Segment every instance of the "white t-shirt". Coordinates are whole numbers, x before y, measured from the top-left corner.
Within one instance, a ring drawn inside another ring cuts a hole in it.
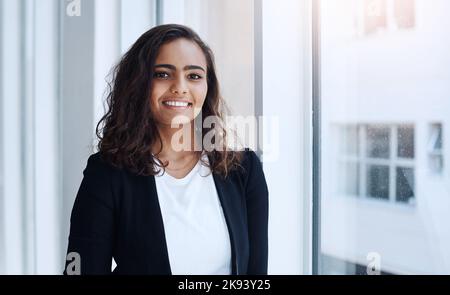
[[[193,169],[182,179],[174,178],[166,172],[161,172],[155,176],[156,187],[162,214],[171,270],[173,275],[231,275],[231,245],[227,225],[216,189],[213,177],[209,168],[203,165],[199,161]],[[205,153],[203,158],[207,160]]]

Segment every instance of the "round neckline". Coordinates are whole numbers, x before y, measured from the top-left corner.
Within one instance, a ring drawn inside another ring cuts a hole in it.
[[[167,172],[167,170],[162,172],[162,175],[158,176],[160,177],[166,181],[171,183],[174,185],[183,185],[189,182],[190,180],[193,176],[198,170],[200,163],[200,161],[197,161],[197,162],[193,168],[188,172],[188,174],[181,178],[177,178],[171,175]]]

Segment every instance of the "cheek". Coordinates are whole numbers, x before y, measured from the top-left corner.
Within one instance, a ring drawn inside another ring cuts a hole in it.
[[[195,94],[196,104],[200,108],[203,104],[205,100],[207,94],[208,88],[208,86],[206,82],[200,84],[195,86],[194,90]]]
[[[150,98],[152,106],[153,105],[158,105],[158,99],[164,94],[165,90],[165,86],[158,82],[152,84],[152,88]]]
[[[203,105],[205,101],[208,89],[207,83],[205,82],[200,85],[196,85],[196,86],[192,91],[194,94],[195,99],[194,114],[193,114],[195,119],[201,112]]]

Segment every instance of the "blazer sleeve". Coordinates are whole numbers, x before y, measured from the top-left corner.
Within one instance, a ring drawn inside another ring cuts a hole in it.
[[[262,275],[267,274],[268,256],[268,189],[261,163],[254,151],[249,150],[247,152],[247,158],[249,161],[249,168],[246,189],[247,214],[248,222],[249,244],[249,254],[248,275]]]
[[[114,220],[114,208],[111,176],[112,172],[108,165],[100,160],[99,154],[90,155],[87,166],[83,172],[83,178],[76,197],[71,214],[70,225],[70,233],[67,253],[75,252],[79,254],[81,265],[80,269],[82,275],[101,274],[111,274]],[[66,267],[63,274],[67,274],[67,266],[72,261],[66,261]]]

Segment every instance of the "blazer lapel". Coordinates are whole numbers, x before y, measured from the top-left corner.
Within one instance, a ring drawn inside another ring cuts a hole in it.
[[[147,263],[150,267],[150,273],[163,274],[172,275],[169,258],[167,244],[161,210],[157,193],[156,185],[154,176],[147,177],[143,177],[145,180],[144,190],[141,207],[143,223],[140,227],[144,232],[141,233],[143,240],[146,253],[148,253],[148,259]]]
[[[220,175],[213,173],[213,176],[216,187],[217,192],[223,209],[229,233],[231,246],[232,250],[232,275],[238,275],[242,273],[242,266],[240,265],[241,257],[241,253],[239,245],[241,245],[240,232],[242,227],[239,226],[240,220],[238,212],[240,212],[238,207],[239,203],[237,200],[238,196],[236,191],[234,191],[234,187],[230,185],[229,181],[225,179]]]

